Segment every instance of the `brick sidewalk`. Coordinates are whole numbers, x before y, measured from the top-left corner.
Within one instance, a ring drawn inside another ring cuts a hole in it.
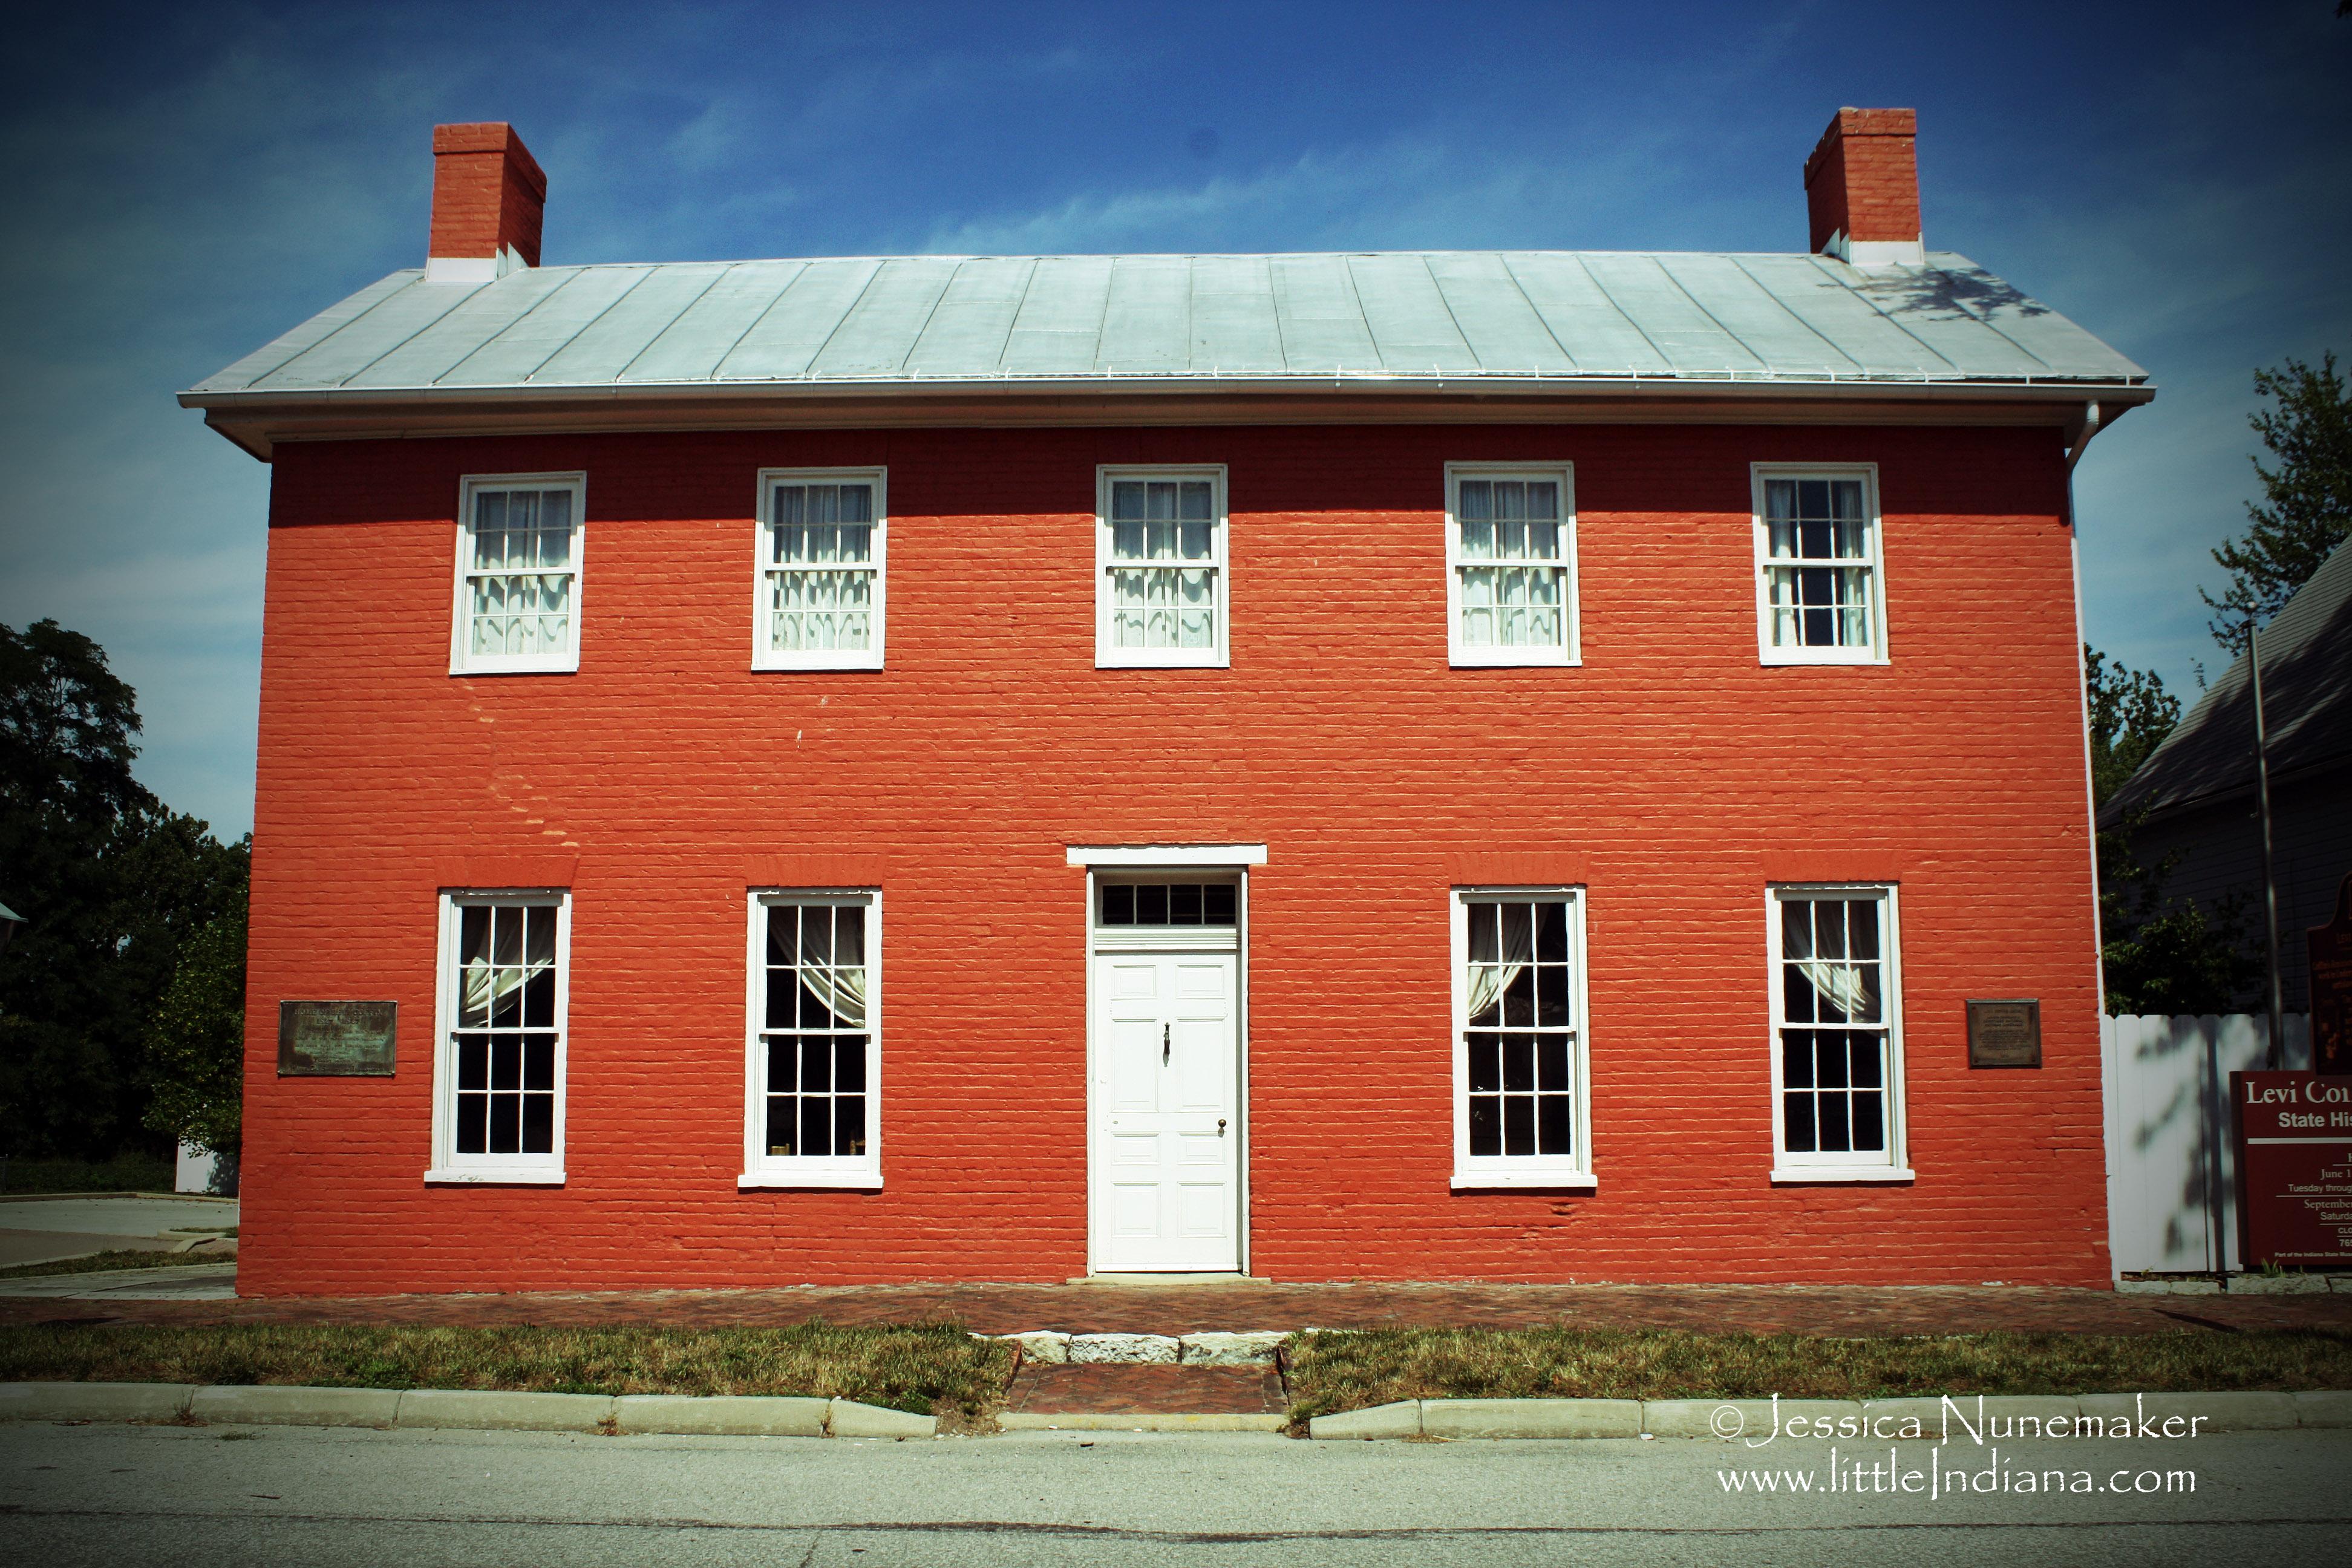
[[[1066,1414],[1134,1415],[1171,1412],[1226,1415],[1274,1415],[1288,1408],[1280,1376],[1272,1367],[1225,1367],[1153,1364],[1044,1364],[1024,1362],[1005,1394],[1005,1412],[1047,1415]]]
[[[811,1287],[742,1290],[457,1295],[188,1301],[0,1300],[0,1325],[60,1321],[175,1323],[249,1322],[720,1326],[958,1321],[977,1331],[1154,1332],[1407,1326],[1657,1328],[1849,1336],[2007,1331],[2110,1334],[2289,1327],[2352,1330],[2352,1295],[2150,1297],[2060,1288],[1370,1284],[1290,1285],[1241,1281],[1211,1285],[960,1285]]]

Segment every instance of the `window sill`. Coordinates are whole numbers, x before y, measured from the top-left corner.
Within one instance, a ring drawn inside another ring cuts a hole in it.
[[[1458,668],[1580,668],[1580,658],[1559,653],[1502,657],[1486,657],[1456,649],[1449,653],[1449,667]]]
[[[854,671],[858,670],[879,671],[885,668],[883,658],[877,656],[845,659],[835,659],[793,661],[755,659],[749,668],[755,672]]]
[[[564,1171],[541,1168],[506,1170],[437,1167],[427,1169],[423,1178],[425,1183],[438,1184],[563,1185],[566,1180]]]
[[[577,659],[560,664],[463,667],[453,667],[449,672],[452,678],[490,676],[572,674],[579,672]]]
[[[1778,1166],[1771,1171],[1770,1180],[1775,1184],[1907,1184],[1916,1181],[1916,1172],[1906,1167],[1865,1166],[1847,1167],[1826,1166]]]
[[[1891,662],[1884,652],[1864,652],[1826,655],[1801,655],[1781,651],[1772,651],[1759,655],[1759,665],[1766,667],[1825,667],[1886,666]]]
[[[1096,660],[1096,668],[1225,668],[1232,667],[1229,656],[1222,653],[1210,657],[1178,658],[1124,658],[1106,655],[1098,652]]]
[[[1590,1173],[1562,1170],[1501,1171],[1455,1169],[1449,1183],[1453,1190],[1501,1189],[1538,1189],[1583,1191],[1597,1191],[1597,1178]]]
[[[738,1191],[816,1189],[883,1190],[883,1178],[877,1171],[815,1171],[804,1173],[748,1173],[738,1175]]]

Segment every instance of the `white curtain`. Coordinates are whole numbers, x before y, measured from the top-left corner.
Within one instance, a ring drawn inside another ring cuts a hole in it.
[[[1496,1004],[1533,960],[1533,911],[1526,905],[1493,906],[1500,918],[1500,963],[1473,962],[1470,969],[1467,1005],[1468,1017],[1475,1020]],[[1479,905],[1471,906],[1471,919],[1478,920]],[[1514,910],[1520,916],[1516,924],[1509,916]]]

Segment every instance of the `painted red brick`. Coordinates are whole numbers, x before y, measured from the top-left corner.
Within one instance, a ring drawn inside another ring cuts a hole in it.
[[[2071,559],[2055,430],[1570,426],[780,431],[285,444],[275,458],[260,722],[241,1289],[265,1295],[950,1279],[1063,1280],[1087,1267],[1083,881],[1066,844],[1172,839],[1268,843],[1250,895],[1252,1270],[1275,1279],[2105,1284],[2094,921]],[[1452,1192],[1446,889],[1458,868],[1515,858],[1589,879],[1594,1193]],[[740,1193],[745,888],[798,855],[877,869],[886,889],[885,1191]],[[570,867],[574,894],[566,1186],[428,1188],[436,889],[454,867]],[[1772,1187],[1764,882],[1768,878],[1893,873],[1901,879],[1912,1187]],[[1141,460],[1230,464],[1233,668],[1103,671],[1093,667],[1095,465]],[[1442,466],[1487,458],[1575,462],[1584,666],[1575,669],[1451,669],[1443,613]],[[755,473],[764,466],[887,465],[893,507],[886,671],[751,671]],[[1891,664],[1765,668],[1758,661],[1748,465],[1756,460],[1872,460],[1881,466]],[[585,469],[582,660],[576,675],[454,678],[446,674],[459,476]],[[401,1003],[400,1068],[390,1079],[276,1078],[276,1002],[284,997],[393,997]],[[2045,1068],[1971,1074],[1965,1063],[1966,997],[2042,997]]]
[[[539,265],[547,178],[512,128],[502,121],[436,125],[435,132],[435,184],[428,255],[437,258],[491,258],[511,246],[530,267]]]
[[[1850,241],[1916,242],[1923,236],[1916,152],[1916,115],[1911,109],[1843,109],[1834,116],[1804,167],[1812,252],[1822,252],[1832,236],[1843,231]]]

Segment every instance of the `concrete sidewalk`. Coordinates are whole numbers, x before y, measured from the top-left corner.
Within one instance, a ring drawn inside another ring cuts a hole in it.
[[[0,1267],[12,1267],[71,1258],[113,1249],[165,1249],[203,1232],[232,1229],[239,1226],[239,1205],[236,1199],[211,1199],[188,1195],[124,1194],[86,1195],[0,1194]]]
[[[232,1258],[215,1263],[0,1279],[0,1300],[58,1300],[125,1302],[170,1301],[235,1301],[236,1264]]]

